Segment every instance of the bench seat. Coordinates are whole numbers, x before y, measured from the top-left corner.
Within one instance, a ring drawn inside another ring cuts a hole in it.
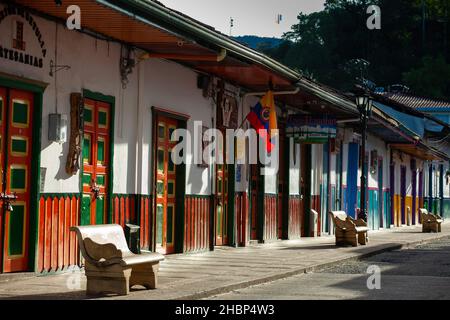
[[[151,253],[135,254],[130,251],[126,242],[124,232],[121,226],[113,224],[112,225],[78,226],[69,228],[71,231],[76,232],[81,253],[85,261],[85,274],[87,278],[87,287],[86,292],[89,296],[107,292],[112,292],[121,295],[128,295],[131,287],[135,285],[141,285],[149,289],[155,289],[157,286],[157,275],[159,268],[159,262],[164,260],[164,256],[158,253]]]
[[[355,227],[356,232],[358,233],[365,232],[369,231],[369,228],[367,227]]]

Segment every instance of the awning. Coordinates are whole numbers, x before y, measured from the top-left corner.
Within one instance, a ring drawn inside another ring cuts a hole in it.
[[[399,124],[422,139],[424,137],[424,133],[425,123],[424,119],[419,117],[414,116],[404,113],[398,111],[386,105],[376,101],[373,101],[373,105],[394,119],[399,122]]]

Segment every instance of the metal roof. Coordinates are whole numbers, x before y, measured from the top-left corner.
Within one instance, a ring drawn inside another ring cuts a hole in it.
[[[446,111],[450,111],[450,102],[442,100],[423,97],[416,96],[411,94],[405,93],[386,92],[384,93],[378,93],[381,95],[398,103],[400,103],[409,107],[423,111],[433,112]]]

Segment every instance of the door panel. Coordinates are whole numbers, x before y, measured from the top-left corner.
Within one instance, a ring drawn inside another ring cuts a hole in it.
[[[7,211],[6,206],[2,206],[2,214],[4,218],[3,253],[3,272],[11,272],[24,271],[28,269],[28,240],[30,207],[31,163],[32,119],[34,104],[34,97],[32,93],[16,90],[9,90],[9,100],[7,104],[7,90],[2,88],[0,92],[1,100],[0,107],[1,120],[0,129],[2,154],[0,158],[1,169],[4,174],[2,181],[2,193],[15,194],[18,198],[11,202],[13,211]]]
[[[156,158],[155,175],[156,179],[155,183],[156,219],[156,250],[164,254],[169,254],[175,252],[175,219],[176,197],[176,167],[171,159],[171,152],[177,143],[176,141],[171,141],[171,136],[173,132],[178,126],[178,121],[167,117],[157,116],[156,121]]]
[[[110,152],[109,147],[111,115],[111,109],[109,104],[89,99],[85,99],[84,104],[84,113],[83,158],[83,174],[82,179],[83,191],[81,213],[81,225],[91,225],[107,223],[108,184],[110,165]]]

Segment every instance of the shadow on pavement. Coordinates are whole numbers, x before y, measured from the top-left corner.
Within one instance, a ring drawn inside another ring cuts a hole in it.
[[[357,261],[351,261],[320,270],[316,274],[359,275],[348,280],[331,284],[329,288],[335,288],[339,290],[347,290],[358,292],[358,297],[352,299],[365,300],[377,299],[384,300],[390,299],[409,300],[413,299],[428,300],[450,299],[450,237],[433,243],[421,245],[413,249],[398,250],[384,253]],[[367,273],[369,266],[379,266],[381,289],[369,289],[367,284],[374,284],[374,273]]]

